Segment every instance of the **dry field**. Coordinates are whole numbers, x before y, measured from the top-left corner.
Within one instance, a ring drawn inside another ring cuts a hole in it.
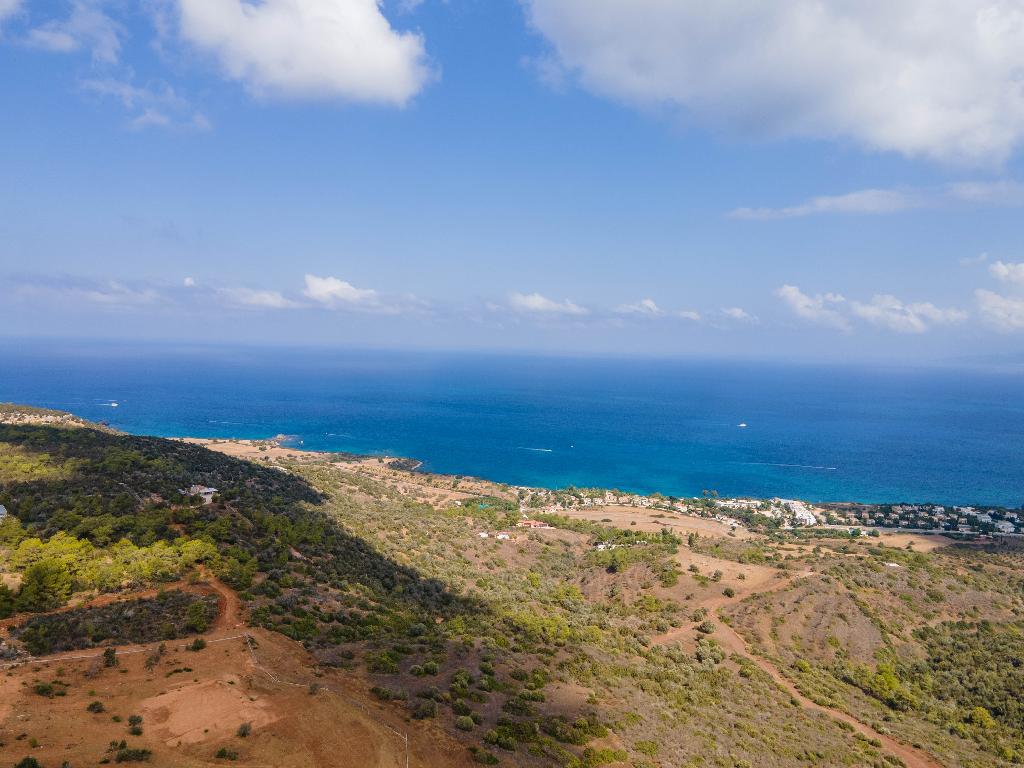
[[[107,747],[124,739],[129,747],[151,750],[150,765],[180,768],[228,764],[266,768],[321,766],[335,768],[401,768],[406,765],[405,733],[409,736],[409,766],[467,766],[466,750],[436,728],[419,722],[406,722],[365,694],[366,682],[317,667],[299,643],[262,629],[243,629],[238,622],[233,598],[210,633],[204,650],[191,651],[182,640],[167,643],[165,653],[151,669],[146,663],[160,643],[120,649],[117,667],[105,668],[98,662],[99,650],[62,654],[3,670],[0,674],[0,765],[11,765],[29,755],[45,766],[93,764],[116,755]],[[49,697],[35,692],[38,683],[49,683],[65,694]],[[142,716],[141,735],[129,734],[129,716]],[[101,702],[103,712],[87,712],[90,702]],[[252,729],[247,738],[237,735],[244,723]]]

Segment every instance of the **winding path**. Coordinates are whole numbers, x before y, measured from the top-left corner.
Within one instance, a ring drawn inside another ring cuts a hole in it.
[[[730,626],[719,621],[713,636],[727,652],[746,658],[767,674],[775,683],[803,707],[847,724],[867,738],[877,740],[887,751],[901,759],[908,768],[945,768],[942,764],[925,752],[881,733],[842,710],[817,704],[799,691],[795,685],[768,660],[749,651],[743,638]],[[655,644],[666,644],[692,635],[692,628],[684,625],[652,639]],[[795,578],[810,577],[814,572],[806,572],[784,579],[757,593],[762,594],[771,593],[791,586]],[[730,601],[725,596],[703,601],[700,606],[707,609],[713,616]]]

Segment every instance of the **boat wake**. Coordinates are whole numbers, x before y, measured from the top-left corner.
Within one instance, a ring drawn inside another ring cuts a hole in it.
[[[789,463],[755,462],[739,462],[740,464],[754,466],[769,466],[787,468],[794,468],[814,470],[825,471],[838,471],[839,467],[816,465],[809,465]]]

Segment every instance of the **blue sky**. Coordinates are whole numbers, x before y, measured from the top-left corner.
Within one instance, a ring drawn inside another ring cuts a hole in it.
[[[12,337],[74,337],[607,353],[927,361],[1019,359],[1024,348],[1024,13],[1016,0],[892,3],[799,0],[767,5],[651,0],[435,0],[377,3],[372,0],[49,0],[0,0],[0,334]]]

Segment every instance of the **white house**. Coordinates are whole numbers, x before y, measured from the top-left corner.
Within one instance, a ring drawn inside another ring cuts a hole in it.
[[[204,505],[212,503],[214,495],[218,492],[216,488],[197,485],[193,485],[187,489],[180,491],[184,494],[191,496],[200,496],[203,500]]]
[[[4,520],[8,515],[8,511],[4,505],[0,504],[0,521]]]

